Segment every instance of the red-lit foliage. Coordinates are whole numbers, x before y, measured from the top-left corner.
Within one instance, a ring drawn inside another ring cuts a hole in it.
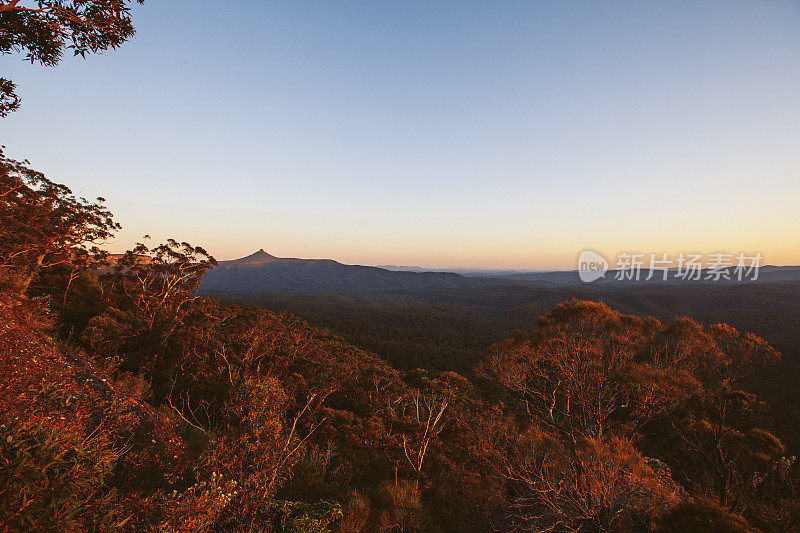
[[[722,324],[705,327],[686,317],[669,323],[618,313],[599,303],[570,300],[539,319],[538,328],[494,346],[476,373],[467,377],[452,372],[396,371],[386,361],[290,315],[222,304],[196,295],[203,274],[216,263],[203,249],[175,241],[152,247],[141,245],[100,269],[80,251],[115,227],[100,206],[72,199],[67,189],[38,178],[41,188],[14,176],[15,164],[4,160],[10,177],[27,187],[23,196],[4,195],[3,216],[13,222],[1,237],[21,254],[4,248],[0,280],[0,425],[0,519],[6,530],[255,531],[681,531],[705,527],[709,531],[785,531],[798,528],[798,466],[781,441],[759,425],[763,404],[740,387],[745,378],[779,356],[765,341]],[[88,223],[69,224],[72,214]]]

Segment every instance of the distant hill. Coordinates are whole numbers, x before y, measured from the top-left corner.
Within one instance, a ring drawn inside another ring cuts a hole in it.
[[[616,280],[617,271],[611,270],[603,278],[589,284],[581,282],[577,271],[534,271],[468,270],[453,272],[427,271],[420,267],[374,266],[349,265],[328,259],[277,258],[262,249],[246,257],[229,261],[223,261],[204,277],[202,291],[213,294],[303,294],[326,293],[377,294],[413,290],[519,285],[543,288],[600,286],[610,289],[631,289],[643,286],[726,285],[741,284],[733,280],[707,281],[705,271],[698,282],[672,279],[664,282],[658,275],[646,282],[647,271],[643,270],[640,280]],[[744,284],[761,283],[800,283],[800,266],[765,266],[761,270],[757,281],[745,280]]]
[[[744,283],[800,283],[800,266],[785,266],[765,265],[760,268],[756,281],[749,275],[742,281],[737,281],[732,268],[730,279],[709,280],[709,270],[702,270],[699,280],[680,279],[676,277],[677,271],[670,268],[668,279],[664,281],[662,272],[655,272],[651,280],[647,280],[649,272],[646,264],[641,268],[639,279],[617,279],[620,274],[619,270],[608,270],[603,277],[592,282],[588,285],[628,289],[646,284],[651,286],[656,285],[705,285],[710,283],[716,285],[736,285]],[[457,268],[445,268],[440,271],[456,273],[466,277],[490,280],[492,285],[505,284],[522,285],[542,288],[555,287],[587,286],[580,278],[577,270],[536,270]],[[381,268],[394,271],[423,272],[432,270],[416,266],[378,265]]]
[[[348,265],[329,259],[305,259],[276,257],[262,250],[243,258],[222,262],[205,276],[201,291],[208,293],[292,293],[296,294],[311,293],[376,293],[433,288],[448,288],[467,287],[485,283],[459,274],[444,272],[422,272],[394,271],[372,266]]]
[[[675,285],[685,286],[712,285],[736,285],[758,283],[800,283],[800,266],[781,266],[767,265],[760,268],[757,279],[746,277],[741,281],[737,281],[731,268],[730,279],[712,280],[708,270],[702,270],[699,280],[687,280],[676,278],[676,271],[672,268],[668,275],[668,279],[664,281],[662,273],[656,272],[651,280],[647,280],[649,272],[645,266],[641,269],[639,279],[618,279],[620,271],[616,270],[609,270],[604,277],[587,284],[581,281],[577,270],[544,272],[526,272],[503,274],[495,278],[522,285],[541,287],[576,286],[602,286],[606,288],[620,288],[629,289],[646,285],[652,286]]]

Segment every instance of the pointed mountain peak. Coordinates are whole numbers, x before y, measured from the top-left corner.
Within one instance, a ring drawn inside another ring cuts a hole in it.
[[[231,261],[231,263],[245,265],[264,263],[273,261],[279,258],[268,253],[262,248],[256,252],[245,257]]]

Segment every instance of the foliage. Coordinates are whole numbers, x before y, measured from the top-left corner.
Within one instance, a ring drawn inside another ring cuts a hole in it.
[[[140,368],[151,373],[157,364],[158,355],[175,331],[182,326],[193,310],[192,304],[198,300],[196,292],[204,273],[217,263],[203,248],[170,240],[166,243],[150,248],[143,244],[139,244],[116,260],[112,273],[100,277],[107,311],[90,320],[84,335],[89,344],[96,353],[113,356],[124,350],[132,369]]]
[[[722,507],[739,513],[761,500],[752,493],[752,480],[786,452],[779,439],[756,426],[758,420],[750,415],[758,404],[754,396],[736,388],[744,378],[779,357],[764,340],[720,324],[705,328],[690,319],[678,319],[665,326],[655,320],[622,315],[599,303],[572,301],[559,306],[539,320],[539,329],[528,335],[521,334],[494,347],[480,371],[509,399],[532,440],[511,442],[511,455],[500,454],[497,464],[513,484],[518,495],[511,508],[512,521],[549,527],[561,523],[573,523],[575,529],[621,527],[616,521],[637,517],[650,521],[681,502],[682,496],[669,479],[659,480],[650,473],[633,445],[636,441],[670,459],[678,469],[678,475],[693,493],[716,499]],[[628,462],[612,466],[628,456]]]
[[[5,378],[0,396],[0,421],[3,425],[2,516],[10,528],[43,527],[178,531],[632,531],[707,527],[709,531],[787,531],[800,525],[800,474],[784,443],[762,425],[764,402],[743,387],[751,376],[780,357],[766,341],[723,324],[704,327],[687,317],[667,322],[619,313],[600,303],[574,300],[560,304],[539,319],[537,328],[494,345],[476,372],[392,368],[386,361],[292,315],[222,303],[199,295],[202,278],[217,263],[203,248],[173,240],[154,246],[141,244],[124,254],[90,260],[92,243],[116,229],[110,214],[19,164],[5,160],[9,190],[3,213],[14,227],[1,236],[21,254],[7,253],[0,292],[0,366]],[[47,313],[53,313],[62,327],[55,328]]]
[[[84,527],[90,524],[98,530],[111,530],[123,526],[127,521],[115,490],[106,486],[112,468],[120,453],[99,439],[86,439],[76,443],[64,430],[49,429],[40,421],[16,421],[0,427],[0,458],[0,515],[6,528],[15,531],[48,530]]]
[[[75,268],[87,268],[90,253],[102,256],[96,246],[110,237],[120,226],[113,221],[111,213],[104,207],[102,197],[93,202],[74,196],[68,187],[50,181],[41,173],[30,169],[25,162],[20,162],[7,158],[0,150],[0,270],[5,270],[18,278],[18,291],[24,292],[35,275],[45,268],[68,263]]]
[[[634,431],[653,418],[670,412],[695,386],[690,375],[678,369],[638,362],[660,324],[653,319],[624,316],[594,302],[574,302],[560,306],[539,320],[539,329],[530,336],[510,340],[497,346],[482,367],[487,376],[498,381],[515,399],[522,402],[540,422],[562,434],[572,443],[580,439],[600,437],[609,433]]]
[[[0,78],[0,118],[3,118],[12,112],[18,110],[21,104],[21,99],[15,93],[16,86],[10,79]]]
[[[743,517],[732,513],[727,509],[712,501],[701,499],[685,503],[672,511],[660,527],[660,531],[667,532],[679,532],[690,531],[700,533],[756,533],[758,530],[749,525]]]
[[[439,371],[451,370],[466,375],[485,358],[487,347],[510,336],[514,330],[528,331],[536,324],[536,320],[559,304],[572,298],[590,301],[602,301],[611,308],[630,315],[653,316],[664,323],[680,316],[688,316],[701,323],[723,322],[766,339],[784,355],[782,362],[759,374],[768,378],[761,393],[773,394],[775,381],[784,378],[788,389],[799,372],[793,362],[800,353],[800,338],[795,333],[800,327],[800,284],[759,284],[670,286],[668,291],[659,285],[646,285],[631,291],[591,285],[553,288],[518,286],[504,286],[394,291],[390,294],[219,294],[219,298],[228,303],[286,311],[302,317],[315,326],[333,331],[351,343],[381,355],[400,371],[421,368]],[[785,426],[794,424],[788,402],[781,423]],[[800,445],[800,429],[797,440]]]
[[[275,510],[281,530],[287,533],[329,533],[331,524],[342,517],[341,506],[336,502],[330,502],[322,500],[313,503],[282,501],[275,501]]]
[[[10,0],[0,3],[0,54],[23,52],[27,61],[53,67],[60,61],[65,50],[72,50],[74,55],[84,57],[88,53],[95,53],[116,48],[132,36],[134,31],[130,15],[130,0],[75,0],[71,1],[49,0],[40,0],[33,6],[28,6],[19,0]],[[14,92],[15,86],[10,80],[0,79],[0,118],[19,108],[19,99]],[[144,0],[135,0],[140,4]]]

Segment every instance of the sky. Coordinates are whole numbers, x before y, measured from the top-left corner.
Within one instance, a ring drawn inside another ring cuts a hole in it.
[[[171,237],[203,246],[219,259],[239,258],[261,248],[281,257],[333,258],[345,263],[531,269],[574,268],[579,252],[588,248],[612,257],[621,252],[760,252],[770,264],[800,264],[800,1],[615,2],[265,1],[208,2],[203,0],[151,1],[132,10],[137,36],[115,51],[83,59],[67,57],[55,68],[31,65],[18,55],[0,56],[3,75],[16,81],[23,109],[0,121],[0,139],[8,156],[29,159],[33,167],[87,197],[103,196],[123,228],[108,248],[122,252],[148,233],[157,241]]]

